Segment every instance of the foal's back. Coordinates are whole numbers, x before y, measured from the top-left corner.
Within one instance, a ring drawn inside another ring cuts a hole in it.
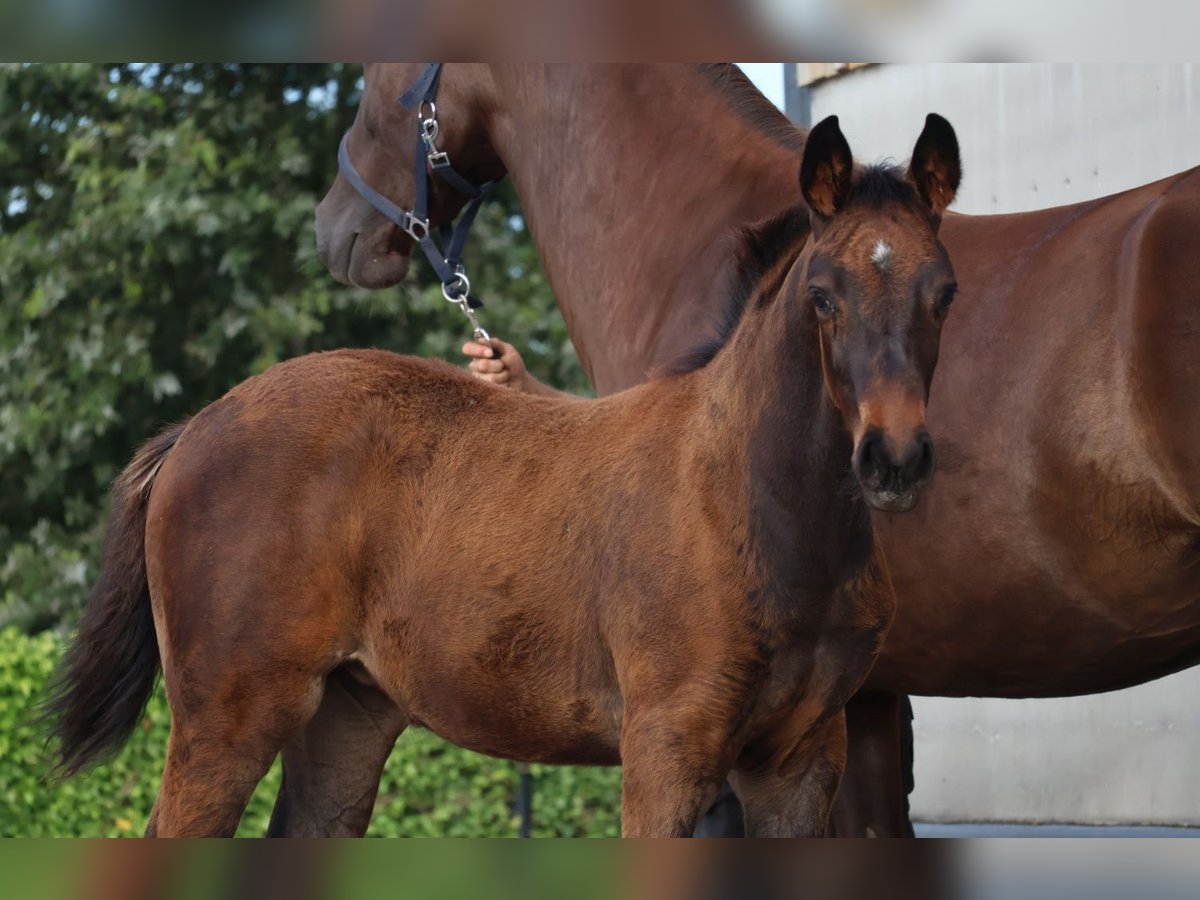
[[[685,485],[688,428],[683,427],[694,400],[687,379],[668,379],[601,401],[583,403],[537,398],[483,384],[449,365],[375,351],[336,351],[285,362],[244,383],[195,417],[161,470],[151,500],[150,521],[161,526],[147,546],[148,573],[160,632],[168,649],[168,679],[211,697],[237,689],[223,682],[239,668],[210,653],[214,646],[259,646],[283,668],[302,660],[316,660],[312,684],[348,661],[401,705],[406,718],[426,724],[458,744],[502,756],[570,762],[616,763],[621,709],[612,653],[674,641],[681,668],[703,650],[686,646],[679,616],[705,613],[662,594],[664,585],[686,597],[721,579],[726,563],[695,551],[704,543],[688,523],[697,485]],[[296,697],[275,697],[262,708],[294,708]]]

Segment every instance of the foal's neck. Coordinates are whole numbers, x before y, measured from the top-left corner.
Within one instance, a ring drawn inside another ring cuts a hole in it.
[[[751,538],[773,584],[785,594],[827,587],[864,562],[871,549],[870,519],[852,472],[852,441],[842,417],[827,393],[821,366],[819,328],[810,302],[790,297],[797,289],[786,286],[765,304],[752,297],[738,327],[710,365],[697,373],[702,401],[696,405],[703,424],[714,437],[713,451],[740,461],[741,479],[733,471],[730,504],[745,510]],[[788,279],[798,278],[802,265],[796,265]]]
[[[598,392],[604,394],[642,382],[652,368],[668,363],[695,341],[698,331],[711,321],[729,274],[738,227],[766,219],[799,201],[797,181],[800,133],[795,131],[795,146],[788,147],[731,105],[731,97],[707,76],[689,66],[493,66],[497,110],[490,118],[490,137],[513,180],[571,338]]]

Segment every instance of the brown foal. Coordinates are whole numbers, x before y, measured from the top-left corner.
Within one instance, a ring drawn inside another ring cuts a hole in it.
[[[494,388],[444,364],[368,350],[314,354],[274,366],[145,446],[117,481],[104,567],[54,702],[65,769],[73,771],[120,744],[137,721],[161,660],[173,721],[163,784],[146,832],[152,835],[231,835],[257,782],[281,751],[285,774],[270,833],[292,835],[359,835],[367,828],[383,764],[402,729],[415,723],[469,749],[518,760],[624,765],[623,830],[626,835],[688,835],[728,775],[744,805],[751,835],[823,834],[846,756],[843,705],[867,675],[894,610],[893,592],[874,544],[867,507],[907,510],[934,469],[924,410],[955,277],[936,230],[959,181],[958,148],[949,123],[930,115],[907,173],[880,167],[856,171],[835,117],[812,130],[800,168],[805,204],[746,236],[724,338],[645,384],[594,402],[572,403]],[[511,525],[499,541],[487,518],[502,509]]]

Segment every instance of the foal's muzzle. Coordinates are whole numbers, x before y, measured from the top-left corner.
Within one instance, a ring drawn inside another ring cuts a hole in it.
[[[920,488],[930,480],[935,470],[935,458],[933,444],[928,432],[922,427],[903,442],[873,426],[864,433],[854,451],[854,469],[868,501],[877,509],[891,511],[905,511],[915,506]]]

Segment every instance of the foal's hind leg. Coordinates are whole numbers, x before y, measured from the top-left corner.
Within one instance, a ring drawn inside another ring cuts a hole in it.
[[[365,832],[371,816],[383,766],[395,742],[407,723],[402,711],[378,688],[344,667],[329,675],[320,707],[303,731],[288,741],[283,750],[283,780],[267,836],[289,837],[360,836]]]
[[[160,790],[146,829],[146,837],[228,837],[233,835],[254,789],[269,767],[278,748],[242,746],[224,752],[213,742],[185,735],[187,730],[173,727]]]
[[[317,710],[337,638],[319,620],[309,619],[306,627],[280,627],[260,599],[240,595],[220,606],[198,592],[173,595],[174,604],[155,616],[161,642],[165,643],[164,679],[172,716],[172,728],[162,783],[147,831],[150,836],[226,836],[234,834],[252,792],[287,740],[299,731]],[[222,615],[187,617],[186,610],[207,604],[219,608]],[[298,591],[289,611],[296,615],[309,609]]]
[[[161,787],[147,829],[147,836],[233,836],[250,796],[278,753],[286,737],[300,727],[312,713],[319,695],[317,679],[297,678],[275,683],[273,689],[255,688],[263,680],[231,669],[224,680],[225,690],[206,691],[201,699],[191,699],[188,688],[167,689],[172,701],[173,722]]]

